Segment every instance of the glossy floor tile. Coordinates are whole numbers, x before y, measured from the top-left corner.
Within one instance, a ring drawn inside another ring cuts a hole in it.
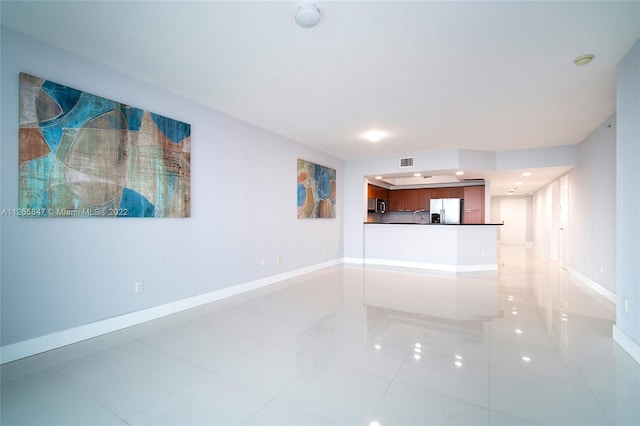
[[[498,272],[448,274],[396,268],[336,266],[256,291],[1,366],[1,425],[383,425],[640,425],[640,366],[611,339],[615,306],[527,247],[501,247]]]

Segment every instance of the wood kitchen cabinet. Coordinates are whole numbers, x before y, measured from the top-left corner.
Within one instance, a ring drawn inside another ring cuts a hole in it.
[[[426,188],[422,189],[418,189],[418,204],[417,209],[428,211],[429,211],[430,207],[430,203],[432,191],[430,188]]]
[[[445,196],[442,198],[463,198],[464,196],[464,187],[446,187],[445,190]]]
[[[408,190],[404,190],[406,191],[405,198],[405,211],[410,211],[412,212],[418,209],[418,194],[419,190],[417,189],[410,189]]]
[[[418,209],[419,201],[419,189],[401,189],[399,190],[394,190],[390,191],[389,196],[389,211],[414,211]]]
[[[442,187],[437,187],[439,188],[431,188],[431,199],[436,199],[447,198],[446,193],[446,188]]]
[[[484,223],[485,190],[485,186],[467,186],[463,188],[463,214],[462,223],[467,224],[480,224]]]
[[[404,202],[403,198],[401,201],[402,196],[401,192],[403,191],[401,190],[390,190],[389,195],[389,199],[388,210],[391,211],[401,211],[399,207],[404,206]]]
[[[377,185],[368,184],[368,198],[376,198],[386,200],[390,199],[389,198],[389,191],[388,189],[376,186]]]
[[[400,189],[388,191],[388,211],[412,212],[418,210],[430,211],[430,199],[447,198],[471,198],[473,214],[468,215],[470,222],[463,223],[484,223],[484,186],[468,187],[460,187],[445,187],[414,189]],[[467,188],[477,188],[471,189],[467,196]],[[479,202],[482,207],[477,207]],[[469,208],[465,203],[465,209]]]
[[[406,206],[407,190],[392,190],[389,194],[389,211],[406,211]]]

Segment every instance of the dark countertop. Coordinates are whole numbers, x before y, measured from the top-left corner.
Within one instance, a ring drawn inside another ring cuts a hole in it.
[[[453,224],[431,223],[416,223],[394,222],[364,222],[364,224],[380,224],[403,225],[419,225],[426,226],[424,225],[441,226],[485,226],[489,225],[494,226],[502,226],[504,223],[494,223],[472,224]]]

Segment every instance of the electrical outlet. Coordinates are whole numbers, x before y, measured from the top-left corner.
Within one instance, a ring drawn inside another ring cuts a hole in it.
[[[134,287],[135,291],[136,294],[141,293],[143,293],[144,289],[143,282],[136,282]]]
[[[600,274],[604,274],[604,268],[602,265],[600,268]]]
[[[625,297],[624,302],[625,313],[628,313],[628,298],[626,298]]]
[[[276,255],[276,260],[278,264],[280,264],[282,259],[281,260],[281,256],[279,254],[277,257]]]
[[[265,259],[261,259],[261,266],[263,266],[264,268],[265,264]]]

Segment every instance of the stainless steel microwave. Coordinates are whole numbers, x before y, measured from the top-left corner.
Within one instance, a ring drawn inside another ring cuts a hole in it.
[[[374,198],[368,198],[368,211],[370,212],[385,213],[386,209],[386,201],[382,199]]]

